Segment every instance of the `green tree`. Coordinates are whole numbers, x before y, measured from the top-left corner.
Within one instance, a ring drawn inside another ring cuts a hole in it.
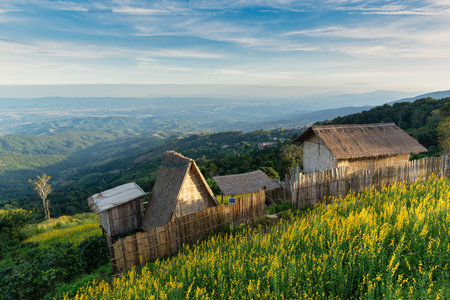
[[[289,170],[289,167],[296,166],[302,166],[303,162],[303,155],[302,151],[303,151],[302,147],[294,144],[285,144],[287,145],[283,145],[280,149],[280,157],[281,169],[283,173],[283,174],[287,174]]]
[[[260,167],[259,169],[265,173],[268,176],[273,179],[280,179],[278,172],[271,167]]]
[[[52,190],[51,185],[47,182],[52,178],[44,173],[42,176],[37,176],[37,180],[31,180],[31,179],[28,181],[34,185],[34,189],[39,195],[42,200],[45,216],[46,219],[50,219],[49,201],[47,197],[48,195]]]
[[[447,154],[450,153],[450,102],[448,102],[438,110],[441,116],[441,118],[440,122],[438,126],[438,140],[440,149],[443,154]]]

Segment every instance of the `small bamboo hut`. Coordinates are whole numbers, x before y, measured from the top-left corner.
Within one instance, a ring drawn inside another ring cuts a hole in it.
[[[140,227],[142,213],[141,206],[142,198],[146,193],[134,182],[118,186],[114,188],[95,194],[88,198],[88,204],[94,212],[100,215],[100,222],[103,229],[109,236],[113,237],[134,231]]]
[[[280,198],[282,188],[281,184],[278,183],[269,177],[261,170],[257,170],[257,171],[245,173],[231,175],[221,176],[216,176],[212,178],[216,183],[220,189],[223,195],[229,195],[231,196],[257,192],[263,189],[266,191],[266,197],[273,198]],[[279,202],[283,201],[285,199],[265,199],[272,203],[272,200]]]
[[[218,205],[213,193],[199,169],[193,160],[173,151],[167,151],[164,155],[163,162],[153,189],[151,199],[147,206],[142,223],[142,230],[148,230],[154,227],[161,226],[169,222],[173,218],[190,214],[209,207]]]
[[[348,171],[352,173],[358,170],[390,166],[403,164],[409,161],[410,153],[418,153],[427,151],[427,149],[421,145],[413,138],[393,123],[380,123],[378,124],[327,125],[321,126],[313,126],[308,129],[298,137],[293,140],[293,142],[303,142],[303,168],[305,173],[314,172],[319,170],[328,169],[339,167],[348,167]]]

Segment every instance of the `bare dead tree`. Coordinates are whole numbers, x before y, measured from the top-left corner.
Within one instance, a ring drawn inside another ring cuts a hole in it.
[[[52,191],[51,185],[47,182],[52,178],[44,173],[42,176],[37,176],[37,180],[31,180],[31,179],[28,181],[34,185],[34,189],[39,195],[42,200],[44,209],[45,217],[46,219],[50,219],[49,201],[47,198],[48,194]]]

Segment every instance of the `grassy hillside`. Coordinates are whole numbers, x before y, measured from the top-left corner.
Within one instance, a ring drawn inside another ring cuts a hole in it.
[[[84,213],[72,216],[64,216],[54,219],[48,220],[36,225],[29,226],[26,231],[29,236],[25,241],[30,243],[34,242],[39,244],[40,247],[47,247],[55,243],[70,243],[76,246],[86,239],[95,236],[101,236],[102,232],[100,227],[100,223],[98,215],[91,213]]]
[[[449,211],[450,179],[436,179],[407,186],[400,183],[380,191],[373,189],[359,195],[351,195],[328,206],[321,206],[290,217],[269,228],[259,227],[246,228],[237,233],[215,236],[193,246],[187,246],[176,256],[168,260],[155,262],[138,271],[133,270],[110,282],[100,281],[81,289],[73,299],[179,299],[184,298],[207,299],[252,299],[256,298],[273,299],[345,299],[354,298],[377,299],[448,299],[450,295],[448,283],[450,279],[449,264],[450,259]]]
[[[30,221],[30,213],[22,210],[0,210],[0,270],[0,299],[39,299],[45,297],[50,299],[54,295],[61,295],[65,292],[81,287],[94,279],[108,278],[112,271],[109,261],[109,253],[99,225],[99,218],[96,214],[88,213],[62,217],[45,221],[40,223],[30,224],[23,227],[24,222]],[[23,224],[18,227],[19,222]]]
[[[385,122],[394,122],[428,149],[428,152],[421,155],[434,156],[439,155],[440,151],[438,143],[438,128],[439,124],[442,120],[443,116],[439,109],[450,103],[450,98],[445,98],[438,100],[430,98],[425,98],[410,102],[399,102],[376,107],[369,110],[358,113],[336,118],[328,121],[322,122],[319,124],[360,124]]]

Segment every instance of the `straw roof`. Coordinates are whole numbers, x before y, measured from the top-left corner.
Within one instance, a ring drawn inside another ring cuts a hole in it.
[[[214,180],[219,187],[223,194],[228,195],[234,195],[250,193],[258,192],[260,190],[264,188],[267,190],[271,190],[281,188],[281,185],[270,178],[263,172],[259,170],[252,172],[239,174],[223,176],[219,176],[213,177]]]
[[[94,212],[99,213],[105,211],[141,197],[145,195],[145,193],[136,183],[132,182],[118,186],[114,188],[95,194],[88,198],[88,203],[91,208]]]
[[[407,153],[418,153],[427,151],[427,149],[421,145],[413,138],[393,123],[381,123],[377,124],[332,125],[312,126],[301,135],[292,141],[295,142],[303,142],[309,139],[314,135],[319,139],[319,143],[324,144],[337,159],[346,159],[385,156],[389,156]]]
[[[218,205],[213,193],[207,183],[197,166],[193,160],[173,151],[165,152],[162,164],[152,192],[152,196],[147,206],[141,228],[147,230],[153,227],[161,226],[169,222],[172,217],[173,212],[176,206],[178,200],[178,196],[186,176],[190,168],[193,168],[194,172],[198,175],[208,191],[209,197],[214,204]]]

